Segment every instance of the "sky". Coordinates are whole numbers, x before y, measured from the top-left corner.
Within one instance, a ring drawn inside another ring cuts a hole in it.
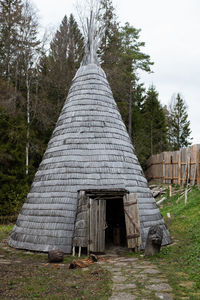
[[[140,40],[146,43],[142,51],[150,56],[154,64],[152,68],[153,73],[149,74],[145,73],[140,74],[141,80],[147,88],[153,84],[158,92],[160,102],[164,105],[168,105],[173,95],[179,92],[187,103],[188,111],[188,117],[191,123],[192,137],[193,137],[192,144],[200,143],[200,37],[200,0],[113,0],[113,4],[116,9],[118,20],[122,26],[126,21],[136,28],[141,29]],[[40,18],[41,31],[45,28],[52,30],[58,28],[65,14],[68,16],[72,13],[76,16],[76,0],[32,0],[32,3],[37,7]]]

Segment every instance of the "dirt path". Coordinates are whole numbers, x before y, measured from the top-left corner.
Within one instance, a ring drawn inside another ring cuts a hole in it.
[[[102,266],[110,271],[112,275],[113,286],[112,289],[112,295],[108,300],[140,300],[138,299],[145,300],[156,299],[173,300],[172,289],[167,282],[167,280],[165,277],[156,267],[146,260],[140,260],[137,258],[129,258],[117,255],[112,258],[110,262],[103,263]]]

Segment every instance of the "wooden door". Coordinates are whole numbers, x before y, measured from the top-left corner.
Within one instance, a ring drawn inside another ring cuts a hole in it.
[[[123,198],[124,209],[125,215],[126,230],[127,240],[127,244],[128,248],[134,248],[138,251],[138,248],[141,244],[140,225],[139,215],[137,203],[137,194],[126,194]]]
[[[89,240],[88,245],[88,250],[92,252],[104,252],[105,250],[105,234],[106,214],[106,200],[101,200],[89,199],[88,220],[89,220],[88,229]]]

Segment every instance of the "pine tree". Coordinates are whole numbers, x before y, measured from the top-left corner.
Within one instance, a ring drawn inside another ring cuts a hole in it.
[[[18,42],[20,31],[20,27],[22,19],[22,13],[23,5],[22,0],[1,0],[0,3],[0,48],[1,46],[0,52],[0,56],[1,76],[9,81],[14,80],[15,76],[15,72],[14,68],[16,64],[18,49]]]
[[[128,23],[127,23],[120,30],[122,42],[122,50],[121,63],[122,63],[121,67],[123,74],[122,76],[124,80],[123,81],[124,87],[126,91],[124,91],[125,93],[128,104],[128,128],[131,139],[133,134],[132,127],[132,117],[133,99],[133,95],[134,89],[137,85],[138,77],[138,70],[142,70],[146,72],[151,72],[150,66],[153,64],[150,60],[150,56],[142,52],[141,49],[145,44],[139,40],[140,36],[140,29],[135,28]]]
[[[73,15],[70,15],[69,19],[65,15],[61,24],[54,37],[50,44],[50,52],[48,57],[46,61],[45,70],[42,70],[42,66],[40,66],[43,73],[40,74],[46,78],[45,82],[48,84],[45,88],[48,100],[53,102],[56,108],[55,122],[57,118],[61,108],[65,100],[75,73],[79,66],[83,56],[83,39],[82,35],[74,18]],[[43,57],[43,63],[45,60]],[[44,79],[42,77],[42,82]]]
[[[134,147],[136,151],[137,156],[142,166],[144,166],[146,161],[146,157],[143,156],[144,152],[144,140],[145,132],[144,128],[145,120],[142,111],[146,95],[146,91],[143,84],[136,82],[135,81],[135,85],[133,89],[133,96],[132,103],[133,101],[132,110],[132,141],[134,145]]]
[[[174,150],[178,150],[181,148],[191,145],[191,141],[190,137],[191,131],[190,126],[190,122],[188,119],[187,106],[185,102],[182,98],[180,94],[178,93],[176,97],[173,97],[169,108],[169,135],[171,147]]]
[[[115,99],[117,103],[123,119],[129,131],[129,134],[132,139],[132,119],[133,97],[134,90],[138,78],[137,71],[142,70],[149,72],[151,64],[150,57],[142,52],[141,49],[144,45],[144,43],[139,41],[140,35],[139,37],[140,31],[127,23],[122,27],[119,26],[113,5],[111,0],[102,0],[102,4],[105,12],[102,17],[105,27],[105,34],[103,38],[100,50],[100,58],[102,63],[102,67],[106,73],[109,82]]]
[[[145,122],[144,123],[144,127],[145,133],[143,137],[144,143],[144,152],[143,154],[146,159],[151,155],[154,154],[159,153],[166,150],[167,148],[167,131],[165,119],[165,114],[163,108],[160,103],[158,99],[158,93],[153,85],[148,90],[142,111]]]

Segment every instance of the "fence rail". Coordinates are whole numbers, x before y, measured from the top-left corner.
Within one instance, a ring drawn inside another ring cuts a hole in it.
[[[147,163],[147,169],[145,173],[146,177],[147,177],[148,181],[155,181],[161,183],[172,183],[181,185],[187,184],[187,183],[192,185],[196,184],[200,185],[200,144],[197,144],[190,147],[182,149],[178,151],[168,152],[163,152],[159,154],[153,155],[150,157]]]

